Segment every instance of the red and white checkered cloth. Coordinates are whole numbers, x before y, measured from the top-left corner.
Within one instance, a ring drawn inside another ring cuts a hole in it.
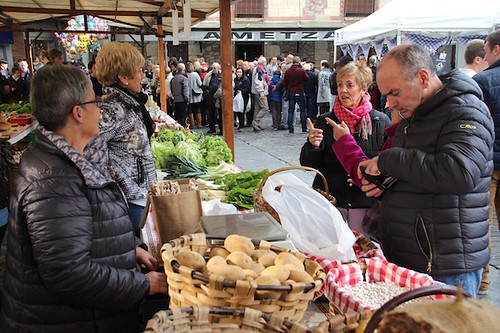
[[[365,310],[376,310],[367,305],[363,304],[362,300],[356,298],[345,290],[342,286],[353,285],[364,281],[369,282],[392,282],[402,287],[413,289],[425,286],[443,284],[434,280],[431,276],[398,266],[382,258],[376,257],[372,258],[357,259],[359,263],[364,263],[368,266],[364,278],[359,264],[355,263],[335,265],[328,271],[323,290],[327,298],[345,312],[350,310],[359,312]],[[432,298],[438,299],[452,297],[447,295],[436,295]]]

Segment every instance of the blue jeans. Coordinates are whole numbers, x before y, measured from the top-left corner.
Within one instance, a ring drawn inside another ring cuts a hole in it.
[[[306,121],[307,117],[306,101],[304,93],[293,93],[289,92],[288,116],[288,128],[290,133],[293,133],[294,129],[294,125],[293,124],[294,120],[295,104],[298,103],[300,111],[301,120],[302,128],[303,130],[307,129]]]
[[[316,96],[311,94],[306,94],[306,98],[307,114],[313,123],[316,119],[318,111],[316,101]]]
[[[446,284],[456,286],[460,283],[462,289],[470,293],[474,297],[476,297],[481,283],[483,267],[479,269],[471,272],[455,275],[433,276],[434,280],[442,282]]]
[[[138,234],[140,227],[141,218],[144,210],[143,206],[138,205],[128,202],[129,208],[129,214],[132,225],[133,230],[136,235]]]

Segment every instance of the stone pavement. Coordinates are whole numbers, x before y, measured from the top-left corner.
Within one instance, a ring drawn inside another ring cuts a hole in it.
[[[274,131],[271,127],[271,119],[270,114],[264,117],[262,124],[266,129],[260,132],[254,132],[252,128],[245,128],[239,133],[235,128],[235,163],[242,168],[246,170],[251,169],[257,171],[267,168],[271,171],[286,166],[300,166],[299,159],[301,148],[307,137],[306,133],[302,133],[300,125],[295,125],[295,134],[289,134],[288,131]],[[496,219],[493,228],[493,247],[491,261],[490,275],[492,282],[488,295],[480,297],[491,300],[498,307],[500,307],[500,235]],[[314,176],[311,172],[295,171],[294,174],[308,184],[312,184]]]

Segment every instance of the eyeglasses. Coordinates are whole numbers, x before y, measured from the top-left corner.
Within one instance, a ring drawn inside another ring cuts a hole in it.
[[[94,104],[99,108],[101,108],[103,104],[103,100],[99,97],[95,97],[97,98],[94,100],[81,103],[75,104],[75,106],[81,106],[89,104]],[[71,114],[73,110],[72,108],[68,113]]]

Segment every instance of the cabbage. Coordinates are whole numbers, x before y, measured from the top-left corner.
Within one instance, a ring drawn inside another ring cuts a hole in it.
[[[151,144],[151,148],[153,156],[154,163],[156,169],[167,169],[169,156],[176,154],[176,150],[172,142],[169,141],[160,143],[161,142],[153,141]]]
[[[207,136],[200,147],[204,150],[204,156],[207,166],[218,166],[222,162],[232,163],[232,154],[226,142],[221,137],[217,136]]]

